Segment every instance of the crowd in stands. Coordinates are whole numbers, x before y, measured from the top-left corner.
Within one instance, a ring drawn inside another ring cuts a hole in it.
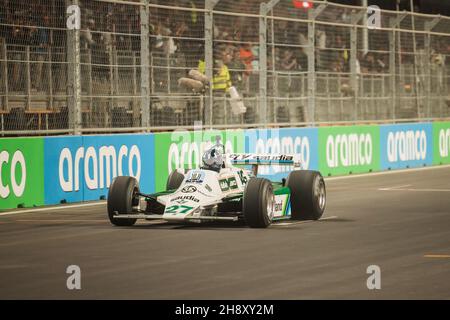
[[[196,0],[169,0],[160,2],[166,6],[180,6],[191,10],[172,10],[165,8],[150,7],[150,41],[152,54],[170,57],[177,57],[177,65],[187,69],[196,67],[199,60],[204,59],[204,14],[195,10],[204,8],[204,1]],[[81,14],[81,48],[95,51],[92,63],[108,63],[108,52],[112,49],[140,52],[140,7],[136,5],[129,5],[96,1],[80,0]],[[35,52],[45,53],[49,46],[66,47],[65,16],[65,0],[42,1],[4,0],[5,5],[0,12],[0,37],[9,45],[18,46],[25,45],[34,47]],[[215,59],[219,59],[225,50],[226,64],[230,70],[233,83],[239,84],[259,69],[258,52],[258,19],[241,16],[215,15],[214,34]],[[307,47],[307,24],[283,20],[275,20],[268,33],[268,69],[283,72],[304,72],[308,70]],[[337,28],[318,24],[316,31],[316,71],[343,73],[350,71],[350,36],[348,28]],[[366,53],[358,50],[358,73],[387,73],[389,69],[388,39],[386,32],[383,37],[375,37],[376,41],[370,45],[371,51]],[[256,13],[260,0],[235,0],[225,2],[220,9],[244,13]],[[344,22],[349,21],[349,12],[341,9],[338,14],[332,11],[324,12],[324,20],[336,19]],[[450,46],[446,43],[438,43],[434,49],[444,56],[450,53]],[[18,81],[18,70],[11,70],[13,83]],[[412,55],[405,54],[401,57],[404,63],[411,59]],[[41,73],[42,65],[36,72]],[[21,55],[12,57],[19,59]]]

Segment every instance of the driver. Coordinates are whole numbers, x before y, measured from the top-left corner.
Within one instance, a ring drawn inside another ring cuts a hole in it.
[[[224,166],[224,160],[221,151],[221,146],[217,145],[216,145],[205,151],[202,158],[203,165],[203,169],[212,170],[220,173],[220,169]]]

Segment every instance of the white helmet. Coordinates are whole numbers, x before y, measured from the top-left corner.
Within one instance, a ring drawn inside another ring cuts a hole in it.
[[[224,160],[220,150],[217,146],[213,146],[213,147],[209,149],[204,153],[202,158],[203,164],[205,169],[208,169],[213,170],[219,172],[222,167],[224,163]]]

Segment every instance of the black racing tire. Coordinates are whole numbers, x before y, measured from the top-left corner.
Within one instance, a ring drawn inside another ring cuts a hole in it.
[[[177,171],[179,170],[175,170],[171,172],[167,179],[166,188],[166,190],[175,190],[179,188],[184,179],[184,175],[179,172]]]
[[[297,170],[289,173],[286,182],[286,186],[290,188],[291,194],[290,198],[291,206],[291,219],[298,220],[317,220],[321,218],[325,209],[326,203],[326,191],[324,179],[319,171],[305,170]]]
[[[139,197],[135,195],[139,192],[139,188],[137,180],[133,177],[125,176],[119,176],[114,178],[110,186],[107,200],[108,216],[110,221],[113,225],[120,226],[130,226],[134,225],[137,219],[120,219],[114,218],[115,211],[119,214],[131,214],[133,210],[133,206],[138,205]]]
[[[263,178],[251,178],[246,186],[243,197],[243,215],[248,226],[252,228],[267,228],[272,223],[273,215],[274,196],[272,183],[268,180]],[[271,211],[268,213],[269,207]]]

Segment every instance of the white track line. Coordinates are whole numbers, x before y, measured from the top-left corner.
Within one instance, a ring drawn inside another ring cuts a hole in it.
[[[344,176],[328,177],[324,177],[327,181],[348,179],[364,177],[368,177],[384,175],[393,174],[397,174],[427,170],[450,168],[450,165],[440,165],[438,166],[433,166],[417,168],[407,169],[403,169],[388,171],[367,173],[351,175]],[[62,206],[48,207],[33,209],[35,208],[30,209],[13,211],[5,212],[0,212],[0,216],[4,216],[9,215],[25,213],[30,213],[46,211],[50,211],[67,209],[93,206],[102,205],[106,203],[106,201],[100,201],[98,202],[86,203],[71,205]]]
[[[409,184],[407,185],[403,185],[390,187],[380,188],[377,190],[383,191],[387,191],[396,190],[412,186]]]
[[[390,189],[382,188],[377,190],[382,191],[400,191],[417,192],[450,192],[450,189],[413,189],[409,188],[405,189],[404,188],[400,189]]]
[[[304,220],[306,221],[290,222],[286,222],[274,223],[274,226],[290,226],[294,225],[303,224],[314,222],[316,221],[312,220]],[[319,222],[325,220],[335,219],[339,217],[336,216],[328,216],[330,217],[325,217],[318,220]]]
[[[329,177],[324,177],[325,180],[330,180],[328,181],[337,180],[351,179],[353,178],[368,177],[379,176],[393,174],[399,174],[413,172],[430,170],[441,169],[446,169],[450,168],[450,164],[446,165],[440,165],[425,167],[406,169],[401,169],[386,171],[378,172],[374,172],[350,175],[341,176]]]
[[[50,207],[46,207],[33,209],[19,210],[7,212],[0,213],[0,216],[13,215],[13,214],[30,213],[46,211],[62,210],[67,209],[78,208],[95,206],[102,205],[106,204],[106,201],[100,201],[98,202],[86,203],[70,205],[60,206]]]

